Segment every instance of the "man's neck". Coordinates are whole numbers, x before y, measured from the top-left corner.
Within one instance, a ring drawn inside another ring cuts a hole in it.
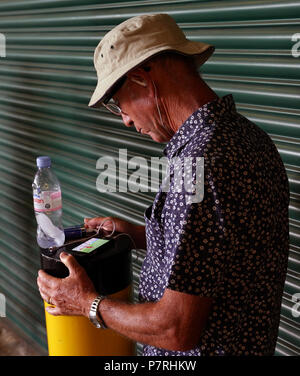
[[[216,93],[199,77],[199,81],[198,79],[197,82],[193,82],[189,85],[183,85],[179,88],[173,89],[172,93],[176,95],[171,95],[162,100],[166,115],[168,119],[168,123],[174,133],[175,133],[191,114],[204,105],[219,98]]]

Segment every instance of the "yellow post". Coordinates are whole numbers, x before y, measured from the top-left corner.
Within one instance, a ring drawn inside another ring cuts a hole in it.
[[[126,356],[135,355],[135,343],[110,329],[98,329],[90,322],[88,318],[80,316],[52,316],[45,310],[46,323],[48,342],[48,351],[50,356]],[[116,293],[108,296],[122,300],[129,300],[131,295],[131,286],[130,286]],[[44,301],[45,307],[49,305]]]

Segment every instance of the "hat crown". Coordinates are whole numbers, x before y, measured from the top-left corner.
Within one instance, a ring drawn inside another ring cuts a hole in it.
[[[98,78],[105,77],[118,68],[118,64],[122,63],[122,65],[126,64],[150,50],[161,46],[174,45],[185,42],[186,38],[184,34],[172,17],[166,14],[156,14],[152,15],[145,15],[134,17],[123,22],[107,33],[97,46],[94,56],[94,64],[98,74]]]

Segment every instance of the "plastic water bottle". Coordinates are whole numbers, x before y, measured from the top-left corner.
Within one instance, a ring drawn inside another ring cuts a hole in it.
[[[35,175],[33,185],[32,183],[34,208],[36,219],[38,225],[37,230],[37,243],[41,248],[58,247],[64,244],[65,238],[64,230],[62,226],[62,201],[60,185],[58,180],[51,168],[51,158],[48,156],[41,156],[36,159],[38,170]]]

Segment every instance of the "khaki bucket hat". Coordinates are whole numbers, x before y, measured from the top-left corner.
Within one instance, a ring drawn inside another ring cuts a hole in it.
[[[98,81],[96,88],[90,100],[89,105],[91,107],[108,99],[111,93],[120,79],[127,73],[155,55],[167,51],[172,51],[186,55],[195,55],[198,66],[202,65],[214,52],[214,46],[203,43],[188,40],[173,18],[166,14],[149,14],[131,18],[123,22],[107,33],[95,49],[94,58],[94,65],[97,73]]]

